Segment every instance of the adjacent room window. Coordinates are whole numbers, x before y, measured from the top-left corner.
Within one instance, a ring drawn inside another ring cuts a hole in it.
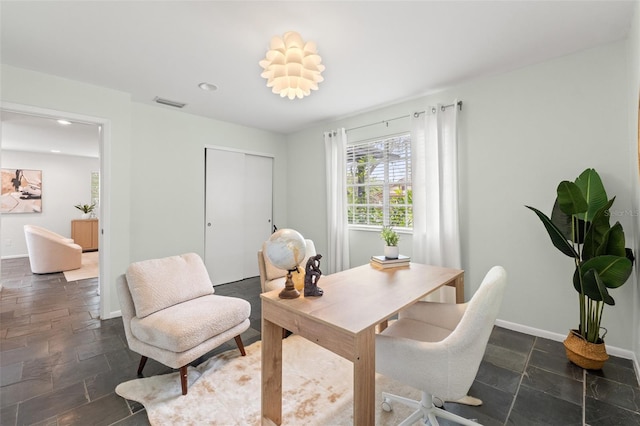
[[[93,171],[95,172],[91,172],[91,201],[97,206],[99,206],[100,200],[100,175],[98,171]]]
[[[410,133],[396,136],[354,144],[347,147],[347,158],[346,162],[348,222],[352,225],[390,225],[402,228],[412,228],[413,224],[411,175],[411,144]]]

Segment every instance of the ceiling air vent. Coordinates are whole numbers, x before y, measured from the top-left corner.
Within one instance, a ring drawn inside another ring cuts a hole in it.
[[[158,97],[154,97],[154,101],[161,104],[170,106],[178,108],[182,108],[187,105],[186,104],[186,103],[179,102],[162,98]]]

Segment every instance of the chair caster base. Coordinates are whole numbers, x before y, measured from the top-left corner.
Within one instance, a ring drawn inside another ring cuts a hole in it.
[[[383,403],[382,401],[381,408],[386,412],[391,412],[392,410],[391,402],[388,398],[384,398]]]
[[[393,411],[392,402],[397,402],[406,405],[415,410],[410,416],[399,424],[399,426],[408,426],[413,425],[416,421],[421,420],[426,424],[433,426],[439,426],[436,416],[446,420],[468,426],[478,426],[477,422],[473,420],[467,419],[447,411],[443,408],[436,406],[436,401],[444,405],[444,401],[440,398],[434,397],[422,391],[422,396],[420,401],[411,400],[411,399],[383,392],[381,407],[385,412]]]

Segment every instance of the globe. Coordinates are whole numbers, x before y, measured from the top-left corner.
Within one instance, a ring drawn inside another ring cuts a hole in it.
[[[265,245],[265,252],[270,262],[276,267],[288,271],[286,276],[285,287],[279,294],[279,297],[285,299],[293,299],[299,297],[300,293],[295,287],[292,278],[291,272],[296,270],[298,265],[303,261],[306,253],[306,245],[303,236],[298,232],[292,229],[282,229],[273,233]]]
[[[265,246],[267,256],[271,263],[278,268],[290,271],[295,270],[305,257],[306,245],[303,237],[299,232],[292,229],[280,229],[271,235]]]

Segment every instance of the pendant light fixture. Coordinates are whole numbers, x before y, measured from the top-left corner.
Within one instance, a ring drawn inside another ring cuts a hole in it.
[[[315,43],[310,41],[305,43],[297,32],[290,31],[285,33],[283,37],[275,36],[271,39],[270,46],[265,58],[258,63],[264,70],[260,75],[267,80],[267,87],[271,87],[273,93],[278,94],[282,97],[288,97],[289,99],[302,98],[309,95],[311,90],[318,90],[318,83],[325,79],[320,75],[325,68],[321,63],[321,58],[318,54]]]

